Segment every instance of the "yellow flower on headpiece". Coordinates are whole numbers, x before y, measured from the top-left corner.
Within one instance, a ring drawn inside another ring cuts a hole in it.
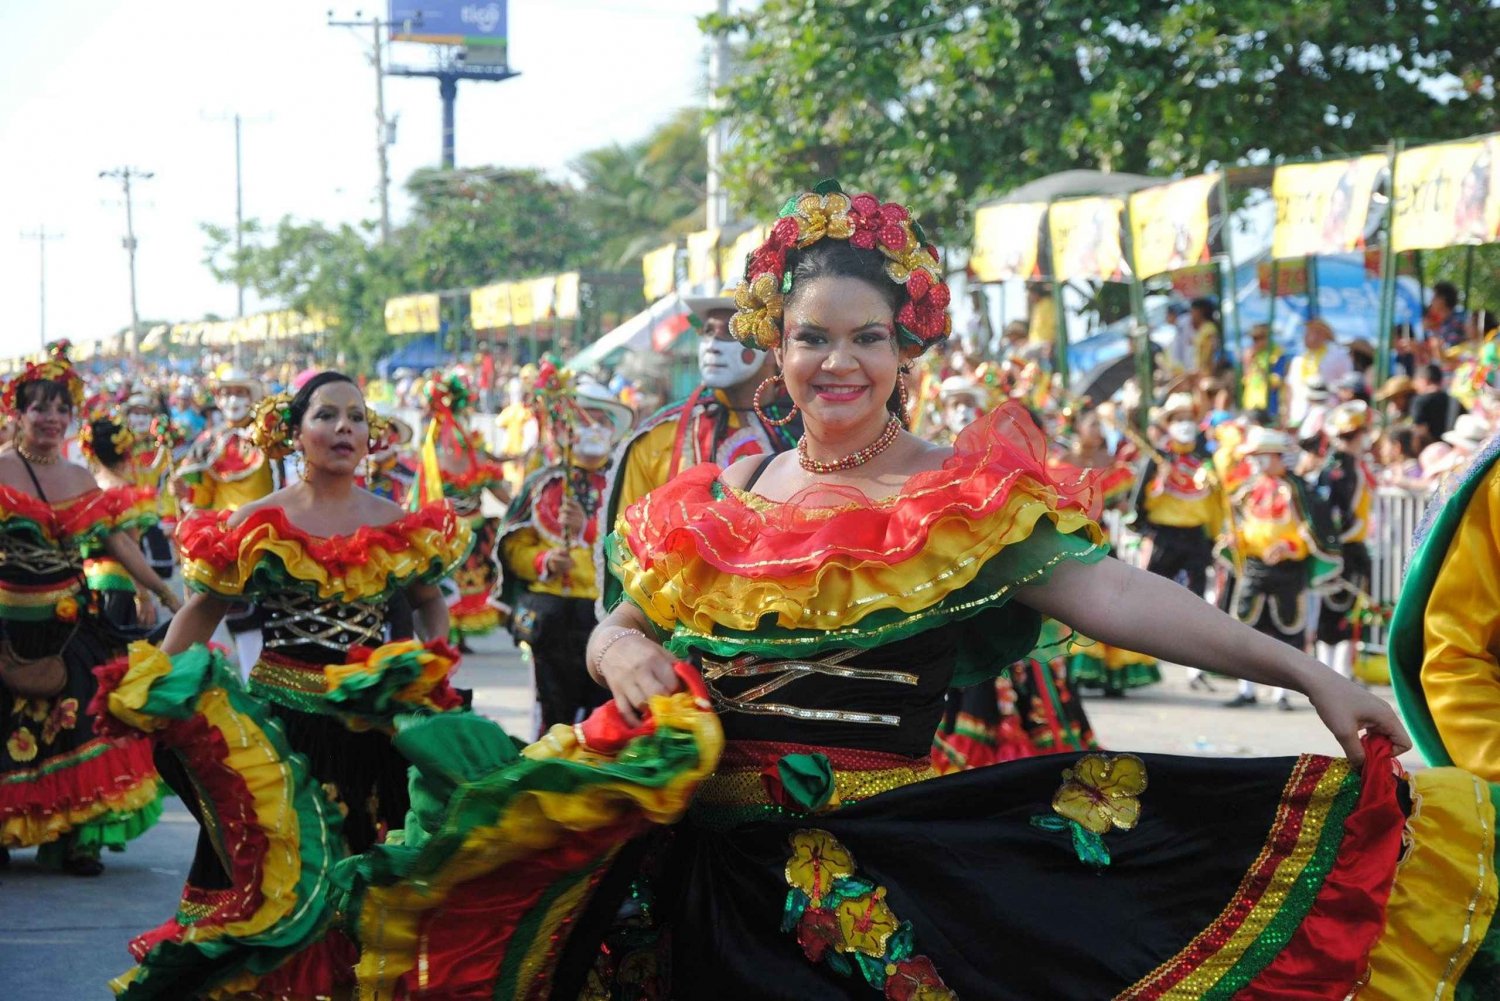
[[[753,344],[764,351],[778,346],[781,336],[779,325],[783,310],[783,297],[780,290],[779,277],[768,273],[763,273],[748,283],[742,283],[735,289],[735,301],[737,309],[730,322],[731,335],[745,345]]]
[[[847,240],[854,233],[854,227],[848,216],[852,201],[843,193],[834,192],[824,195],[809,192],[798,198],[796,204],[796,214],[802,224],[797,242],[797,248],[804,248],[826,237]]]
[[[1064,783],[1053,798],[1052,806],[1054,811],[1091,832],[1102,835],[1114,828],[1125,830],[1133,828],[1139,819],[1141,807],[1138,797],[1147,787],[1146,765],[1139,757],[1129,754],[1110,756],[1089,753],[1063,772]]]
[[[892,280],[905,285],[913,272],[919,269],[927,271],[934,283],[941,283],[942,275],[937,261],[930,251],[918,242],[907,225],[908,239],[905,247],[899,251],[892,251],[882,245],[881,249],[888,259],[886,271]]]

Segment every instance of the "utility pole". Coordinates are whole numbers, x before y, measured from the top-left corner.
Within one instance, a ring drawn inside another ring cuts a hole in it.
[[[63,234],[47,231],[45,225],[40,225],[36,231],[21,233],[22,238],[36,240],[39,248],[40,304],[40,347],[45,351],[47,342],[46,325],[46,258],[45,249],[47,241],[59,239]]]
[[[724,149],[724,130],[721,123],[716,122],[710,126],[707,137],[707,182],[706,227],[710,229],[722,228],[729,222],[728,199],[723,184],[722,169]],[[720,32],[711,40],[708,55],[708,77],[709,107],[711,112],[717,112],[723,104],[717,92],[722,87],[729,56],[729,42],[726,34]],[[717,12],[720,17],[727,17],[729,10],[729,0],[717,0]]]
[[[236,273],[235,280],[237,295],[236,316],[243,317],[245,313],[244,303],[245,297],[244,279],[240,272],[243,255],[244,216],[243,201],[242,127],[246,120],[242,113],[236,112],[229,116],[222,115],[208,116],[210,120],[218,122],[232,121],[234,130],[235,174],[235,262]],[[264,115],[248,121],[264,120]]]
[[[148,180],[154,177],[154,173],[136,168],[124,167],[99,172],[100,177],[120,180],[123,187],[126,211],[127,233],[124,244],[128,254],[130,291],[131,325],[125,351],[132,353],[136,350],[139,336],[139,316],[137,300],[136,269],[136,254],[137,244],[133,228],[132,179]]]
[[[366,20],[360,18],[360,12],[356,11],[354,20],[336,21],[330,13],[327,23],[329,27],[371,28],[373,46],[369,58],[375,70],[376,82],[376,146],[379,174],[380,231],[382,244],[388,242],[390,234],[389,181],[389,167],[387,151],[389,132],[385,111],[383,87],[385,75],[384,60],[384,41],[381,31],[389,25],[377,16]]]

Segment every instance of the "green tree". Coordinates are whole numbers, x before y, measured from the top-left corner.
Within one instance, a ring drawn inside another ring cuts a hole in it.
[[[579,199],[580,218],[595,237],[597,262],[603,268],[637,267],[641,254],[667,237],[682,235],[704,227],[707,165],[703,133],[705,116],[701,108],[682,109],[641,141],[625,145],[616,143],[585,152],[570,165],[583,184]]]
[[[1493,0],[1341,0],[1301,5],[1265,0],[1221,0],[1215,3],[1153,3],[1142,0],[993,0],[984,4],[927,0],[768,0],[728,19],[708,17],[703,25],[740,41],[739,69],[720,93],[736,145],[727,163],[731,191],[755,213],[825,176],[914,204],[954,242],[974,203],[1055,171],[1078,168],[1170,174],[1263,157],[1335,154],[1366,149],[1396,138],[1458,137],[1500,127],[1492,65],[1500,29],[1500,5]]]

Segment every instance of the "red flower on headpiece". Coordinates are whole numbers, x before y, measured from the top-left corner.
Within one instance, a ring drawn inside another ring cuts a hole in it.
[[[752,252],[747,262],[746,277],[748,281],[752,281],[764,274],[772,275],[779,286],[785,267],[785,250],[771,247],[769,241]]]
[[[787,216],[779,219],[773,226],[767,239],[761,249],[770,249],[783,251],[796,245],[800,235],[800,228],[797,218],[793,216]]]
[[[895,203],[882,204],[871,194],[866,193],[855,196],[848,216],[855,229],[848,242],[862,249],[874,249],[878,246],[884,246],[896,252],[904,249],[908,239],[907,228],[903,225],[909,218],[909,212],[902,206]]]
[[[947,335],[949,328],[947,309],[950,302],[950,290],[945,283],[934,280],[925,269],[919,268],[912,272],[906,284],[909,299],[900,308],[897,314],[897,322],[924,343],[939,340]]]

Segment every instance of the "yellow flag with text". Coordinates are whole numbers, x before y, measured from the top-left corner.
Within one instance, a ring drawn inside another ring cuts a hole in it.
[[[1041,244],[1041,233],[1047,210],[1046,203],[995,203],[979,207],[976,213],[974,246],[970,264],[979,282],[1005,281],[1016,278],[1030,279],[1039,276],[1038,260]]]
[[[1129,197],[1132,259],[1136,274],[1145,278],[1208,262],[1212,255],[1210,244],[1211,220],[1219,215],[1218,184],[1222,175],[1211,174],[1192,177],[1132,193]]]
[[[1395,252],[1494,242],[1500,237],[1500,184],[1494,176],[1500,167],[1500,134],[1476,140],[1419,147],[1401,151],[1395,159],[1392,219],[1392,246]]]
[[[1060,281],[1083,279],[1118,281],[1125,279],[1125,264],[1122,246],[1122,227],[1123,199],[1111,197],[1088,197],[1051,203],[1048,216],[1053,262],[1053,277]]]
[[[1372,197],[1381,172],[1386,168],[1388,157],[1378,154],[1345,160],[1280,166],[1276,168],[1271,189],[1277,210],[1271,256],[1282,259],[1350,253],[1364,248]]]

